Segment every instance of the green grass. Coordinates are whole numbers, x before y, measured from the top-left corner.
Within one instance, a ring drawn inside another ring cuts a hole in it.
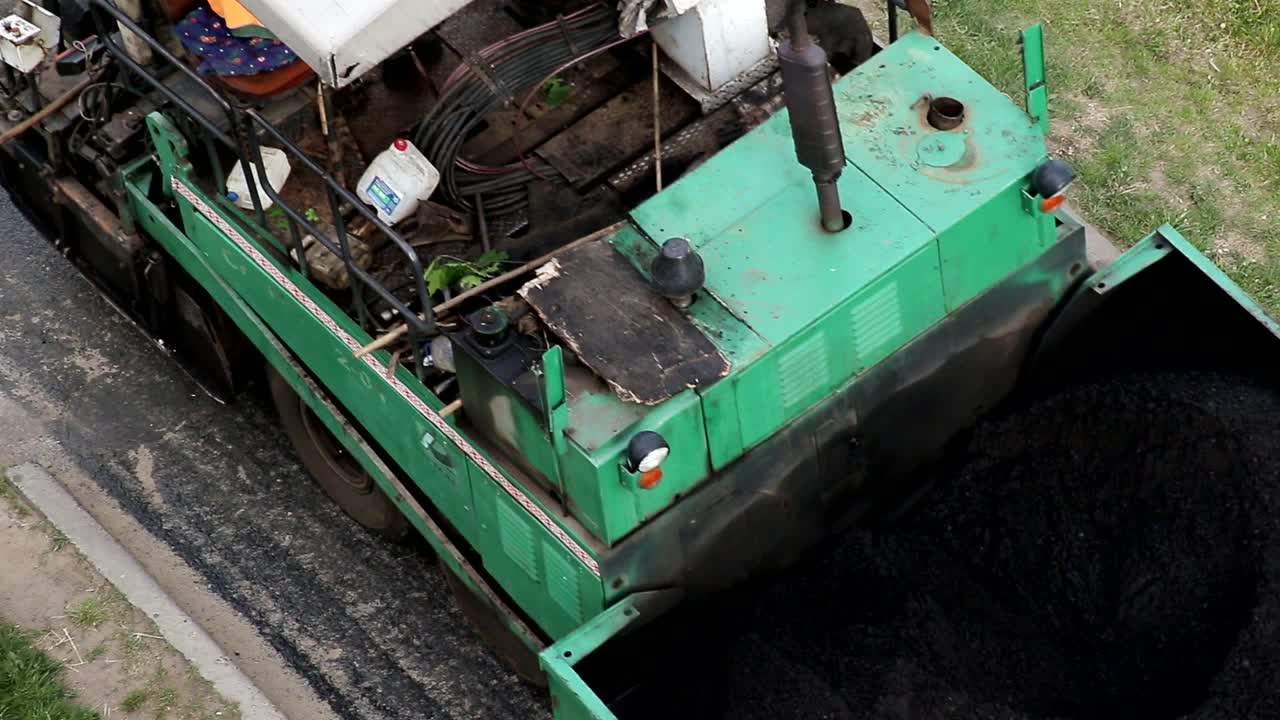
[[[175,705],[177,701],[177,692],[172,688],[165,688],[159,691],[157,697],[155,714],[157,718],[163,718]]]
[[[123,711],[127,713],[135,712],[143,708],[149,700],[151,696],[150,690],[144,689],[139,689],[131,692],[122,700],[119,707]]]
[[[53,552],[58,552],[65,548],[70,542],[69,538],[58,528],[49,525],[48,531],[51,544],[51,548]]]
[[[0,468],[0,498],[9,504],[19,517],[24,517],[30,514],[30,510],[18,492],[9,479],[5,468]]]
[[[29,635],[12,626],[0,625],[0,718],[51,720],[95,720],[100,717],[97,713],[77,706],[71,702],[72,694],[61,681],[62,666],[34,648]]]
[[[78,626],[85,628],[96,628],[108,619],[107,602],[101,597],[94,596],[86,599],[74,606],[67,609],[67,616]]]
[[[1125,246],[1166,222],[1172,223],[1275,314],[1280,310],[1280,121],[1280,23],[1280,0],[1082,0],[1068,4],[1043,0],[933,0],[937,32],[944,44],[1021,103],[1022,69],[1015,38],[1029,24],[1043,21],[1047,32],[1053,151],[1074,164],[1081,176],[1071,199],[1084,215]]]

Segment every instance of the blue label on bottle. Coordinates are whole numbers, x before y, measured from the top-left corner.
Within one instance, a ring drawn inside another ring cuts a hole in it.
[[[383,180],[379,177],[375,177],[367,190],[367,194],[376,206],[388,215],[392,215],[401,202],[400,196]]]

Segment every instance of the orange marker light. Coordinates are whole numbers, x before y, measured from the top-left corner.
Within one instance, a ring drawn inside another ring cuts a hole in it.
[[[663,470],[659,467],[654,468],[642,473],[640,477],[639,484],[640,488],[647,490],[656,487],[663,477]]]
[[[1064,203],[1066,198],[1065,194],[1061,194],[1044,199],[1040,205],[1042,212],[1049,213],[1054,211]]]

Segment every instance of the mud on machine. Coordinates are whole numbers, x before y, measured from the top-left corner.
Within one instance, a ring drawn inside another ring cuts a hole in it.
[[[462,605],[488,643],[527,680],[546,684],[562,720],[637,716],[634,690],[652,679],[636,661],[619,682],[611,660],[657,636],[668,612],[788,565],[835,532],[897,509],[918,491],[917,477],[983,416],[1025,385],[1117,363],[1227,367],[1273,373],[1278,325],[1172,226],[1158,229],[1104,269],[1089,266],[1082,224],[1060,206],[1075,174],[1047,152],[1048,93],[1041,28],[1020,35],[1026,85],[1016,103],[932,37],[926,3],[908,2],[921,27],[898,37],[896,4],[890,3],[891,42],[878,47],[860,10],[824,2],[624,1],[620,7],[563,0],[318,1],[324,12],[292,2],[18,0],[3,27],[4,181],[71,259],[213,392],[230,397],[263,374],[304,465],[353,519],[392,538],[417,531],[434,547]]]

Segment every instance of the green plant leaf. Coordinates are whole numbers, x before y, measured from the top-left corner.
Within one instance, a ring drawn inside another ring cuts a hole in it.
[[[435,258],[425,271],[428,293],[433,295],[445,289],[456,285],[465,290],[473,288],[499,273],[502,264],[508,257],[506,253],[501,251],[488,251],[474,261],[470,262],[442,257]]]
[[[546,104],[553,109],[560,107],[573,95],[573,86],[561,78],[557,77],[550,80],[545,86],[546,98]]]

